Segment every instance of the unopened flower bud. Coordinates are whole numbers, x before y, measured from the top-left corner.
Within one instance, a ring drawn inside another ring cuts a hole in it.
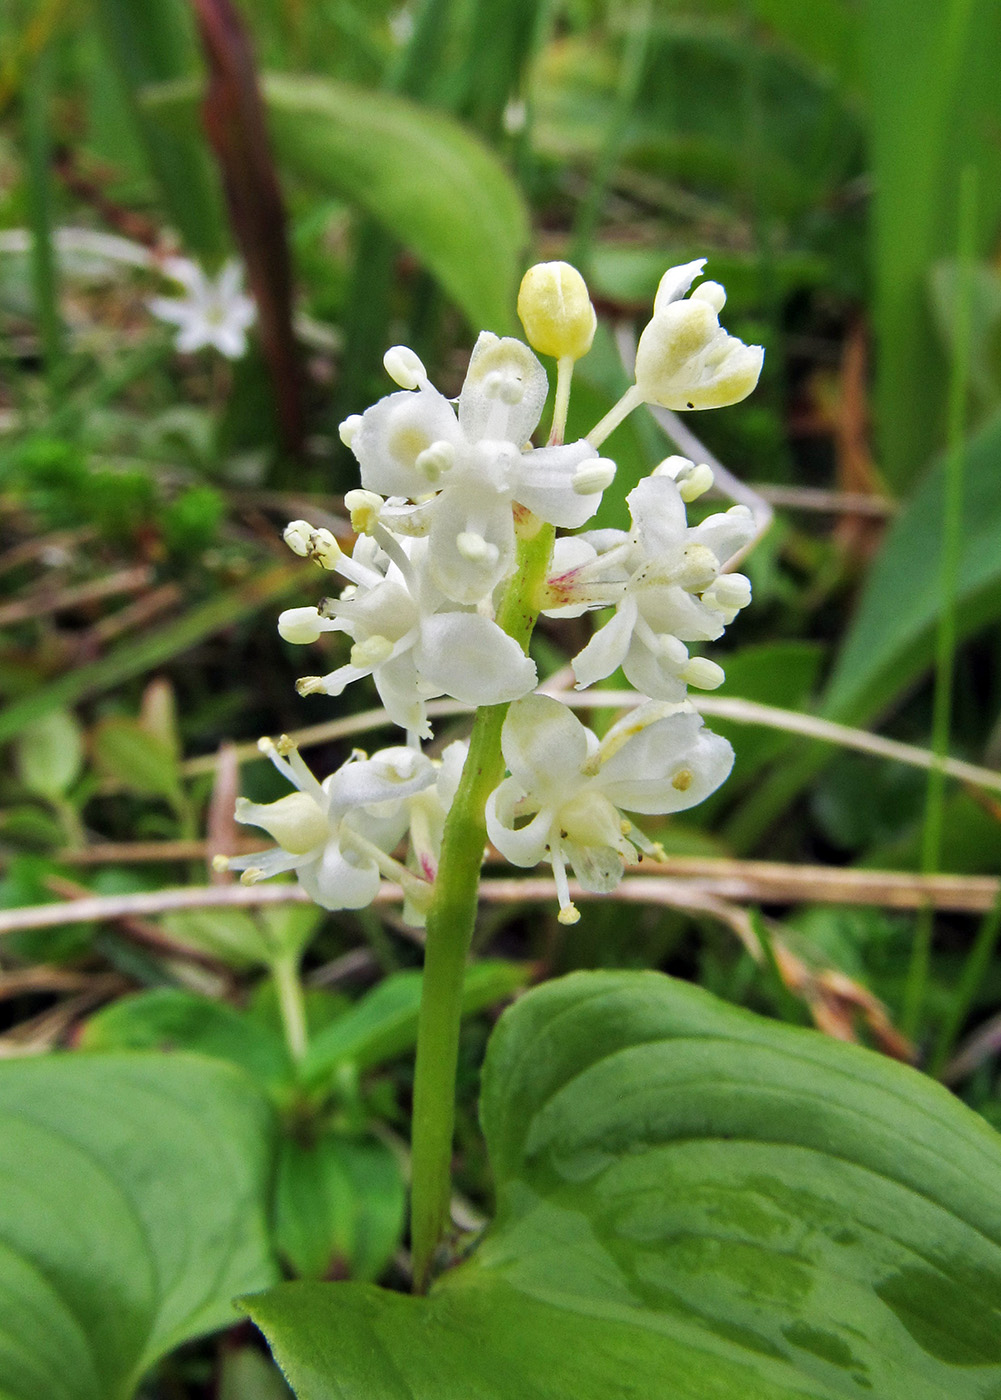
[[[555,261],[535,265],[526,272],[519,291],[517,309],[530,345],[537,351],[558,358],[580,359],[591,348],[596,326],[596,316],[583,277],[575,268],[564,262]]]
[[[394,346],[385,353],[383,361],[387,374],[402,388],[408,390],[416,389],[421,383],[427,380],[427,374],[424,364],[413,350],[405,346]]]
[[[378,521],[384,502],[382,497],[373,492],[358,488],[347,492],[344,497],[344,502],[350,514],[351,525],[357,534],[369,535]]]

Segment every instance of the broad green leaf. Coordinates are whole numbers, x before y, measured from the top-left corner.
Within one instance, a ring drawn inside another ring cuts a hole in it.
[[[361,1071],[405,1053],[415,1045],[421,989],[421,973],[402,972],[389,976],[313,1039],[301,1067],[303,1077],[312,1081],[328,1078],[340,1065],[352,1064]],[[528,970],[522,965],[497,960],[474,964],[468,970],[464,992],[464,1010],[469,1014],[507,999],[526,983]]]
[[[346,1277],[362,1281],[374,1280],[383,1272],[401,1242],[405,1209],[405,1190],[398,1160],[387,1145],[376,1137],[350,1137],[330,1129],[310,1143],[286,1138],[280,1148],[276,1186],[275,1233],[277,1248],[298,1276],[307,1278]]]
[[[581,973],[549,983],[523,997],[503,1017],[487,1051],[481,1110],[497,1186],[498,1213],[470,1260],[441,1277],[426,1300],[356,1285],[289,1284],[246,1302],[302,1400],[515,1400],[627,1400],[841,1400],[866,1394],[884,1400],[983,1400],[1001,1395],[1001,1137],[938,1085],[873,1053],[757,1017],[655,973]]]
[[[57,710],[42,717],[21,735],[15,750],[15,763],[22,782],[31,793],[50,799],[58,799],[64,795],[79,775],[82,767],[83,745],[80,728],[72,713],[62,710]]]
[[[277,1275],[268,1247],[265,1212],[274,1126],[269,1111],[246,1077],[225,1066],[183,1056],[72,1054],[8,1061],[0,1067],[0,1393],[9,1400],[126,1400],[148,1367],[183,1341],[233,1322],[233,1296],[271,1283]]]
[[[506,333],[512,329],[515,301],[528,235],[527,213],[517,187],[489,149],[453,119],[386,92],[375,92],[320,78],[272,75],[263,82],[272,136],[280,167],[364,209],[425,264],[475,327]]]
[[[931,268],[941,259],[956,256],[959,178],[966,163],[977,168],[977,253],[986,255],[993,249],[1001,207],[1001,151],[994,134],[1001,27],[1001,0],[946,0],[919,6],[908,0],[870,0],[861,10],[866,61],[871,153],[874,187],[873,218],[874,318],[878,349],[876,390],[881,468],[894,486],[906,488],[942,441],[945,403],[945,362],[935,336],[926,293]]]
[[[175,804],[181,799],[181,780],[178,756],[161,739],[136,720],[121,717],[102,720],[93,731],[91,743],[95,765],[103,775],[116,781],[127,791],[149,796],[163,797]]]
[[[255,1347],[245,1346],[237,1349],[224,1351],[221,1360],[219,1386],[219,1400],[291,1400],[292,1393],[276,1367]]]
[[[293,1069],[281,1037],[258,1020],[222,1003],[180,989],[164,988],[124,997],[112,1002],[88,1021],[81,1036],[81,1047],[88,1050],[135,1050],[190,1051],[229,1061],[239,1066],[265,1086],[291,1079]]]
[[[848,723],[865,723],[910,685],[932,658],[936,625],[941,607],[942,520],[944,509],[944,464],[939,461],[905,509],[898,515],[867,578],[857,612],[840,651],[824,699],[823,712],[830,717]],[[996,415],[969,442],[965,453],[962,540],[956,590],[957,624],[961,635],[967,635],[1001,612],[1001,415]]]

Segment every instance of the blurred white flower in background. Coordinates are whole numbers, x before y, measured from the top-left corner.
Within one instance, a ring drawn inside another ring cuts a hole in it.
[[[192,259],[171,256],[161,264],[164,275],[182,287],[184,295],[176,297],[152,297],[147,302],[148,309],[158,318],[177,327],[175,346],[181,353],[189,353],[211,346],[228,359],[239,359],[246,353],[248,329],[257,317],[254,300],[243,289],[243,266],[235,260],[228,261],[216,277],[211,277]]]

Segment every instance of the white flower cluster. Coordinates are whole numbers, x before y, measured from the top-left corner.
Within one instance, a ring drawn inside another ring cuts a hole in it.
[[[271,834],[279,849],[227,863],[250,880],[293,870],[312,898],[329,909],[362,907],[372,901],[384,874],[405,886],[405,915],[418,922],[430,901],[446,816],[460,780],[466,747],[453,743],[438,762],[422,754],[420,743],[432,737],[426,702],[443,694],[474,707],[510,704],[500,740],[508,775],[490,796],[485,811],[488,835],[500,853],[518,866],[552,863],[563,922],[576,921],[567,870],[589,891],[609,891],[638,852],[660,853],[621,813],[665,814],[696,805],[726,778],[734,757],[727,741],[707,731],[686,697],[688,685],[711,689],[724,679],[716,663],[690,654],[686,643],[712,641],[750,600],[750,582],[724,566],[752,537],[750,512],[739,506],[688,527],[685,506],[713,484],[709,467],[671,456],[628,495],[632,530],[599,530],[557,538],[533,613],[556,617],[612,608],[614,613],[572,661],[578,689],[610,676],[619,666],[648,700],[599,740],[561,701],[536,693],[536,665],[496,618],[515,571],[518,539],[535,539],[544,525],[576,531],[592,518],[616,468],[597,448],[630,408],[643,401],[690,409],[733,404],[752,391],[763,356],[720,328],[723,288],[707,282],[685,297],[704,261],[666,272],[639,348],[636,385],[586,439],[562,443],[572,363],[590,348],[596,321],[583,279],[566,264],[540,264],[526,275],[518,305],[530,344],[556,358],[558,370],[553,431],[546,447],[531,445],[550,388],[545,370],[527,344],[483,332],[475,345],[461,392],[454,404],[433,387],[418,356],[403,346],[388,351],[384,365],[399,389],[340,427],[360,466],[361,487],[345,498],[359,540],[349,557],[329,532],[295,520],[284,533],[289,547],[344,580],[338,596],[282,613],[278,630],[288,642],[310,644],[329,631],[351,638],[349,659],[327,674],[300,679],[299,693],[340,695],[352,681],[371,675],[389,717],[407,733],[407,745],[353,758],[321,785],[288,740],[261,744],[297,791],[268,805],[240,802],[236,817]],[[409,832],[407,866],[391,854]]]

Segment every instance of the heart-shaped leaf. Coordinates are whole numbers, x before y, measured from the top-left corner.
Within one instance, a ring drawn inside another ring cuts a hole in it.
[[[248,1303],[302,1400],[503,1400],[627,1400],[838,1400],[865,1395],[887,1400],[986,1400],[1001,1395],[1001,1138],[936,1084],[871,1052],[753,1016],[690,986],[650,973],[581,973],[532,991],[506,1013],[493,1037],[484,1074],[482,1113],[498,1188],[498,1215],[470,1260],[444,1276],[425,1300],[358,1285],[288,1284]]]
[[[128,1400],[149,1365],[181,1342],[234,1321],[234,1296],[270,1284],[276,1275],[267,1240],[265,1212],[273,1137],[272,1114],[245,1076],[225,1066],[187,1056],[74,1054],[6,1062],[0,1069],[0,1397],[10,1400]]]

